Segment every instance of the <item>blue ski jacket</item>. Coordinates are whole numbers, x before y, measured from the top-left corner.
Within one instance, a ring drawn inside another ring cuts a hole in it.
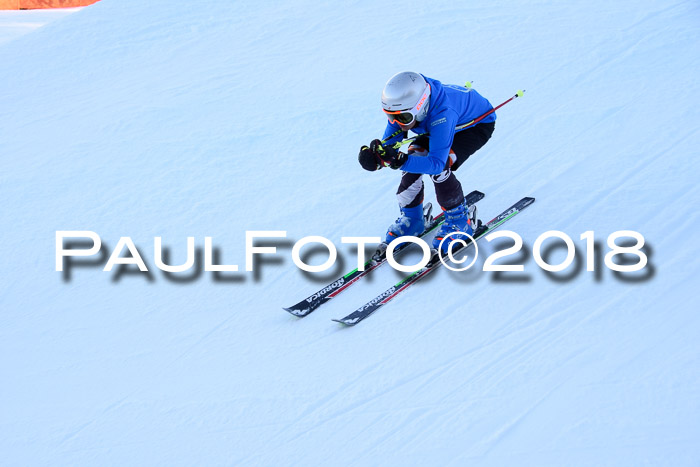
[[[489,101],[473,89],[455,85],[443,84],[439,81],[423,76],[431,88],[428,114],[424,120],[410,130],[417,134],[428,133],[429,139],[429,154],[425,157],[409,155],[401,170],[412,173],[431,174],[438,174],[444,170],[454,138],[456,126],[466,123],[478,117],[493,108]],[[385,139],[394,133],[401,130],[398,124],[388,123],[382,139]],[[386,142],[385,146],[389,146],[404,138],[407,133],[403,132]],[[497,119],[495,112],[482,119],[479,123],[493,122]]]

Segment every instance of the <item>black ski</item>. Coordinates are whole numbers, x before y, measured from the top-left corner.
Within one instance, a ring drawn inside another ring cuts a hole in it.
[[[332,320],[348,326],[353,326],[369,316],[391,300],[397,295],[429,273],[443,265],[436,252],[426,266],[408,276],[359,308],[347,316],[341,319],[334,319]],[[473,235],[476,242],[485,235],[498,227],[516,215],[536,200],[531,197],[524,197],[512,206],[487,223],[480,226]],[[460,250],[468,247],[469,243],[467,246],[460,248]]]
[[[364,271],[356,269],[330,283],[313,294],[290,307],[283,309],[298,317],[302,317],[306,316],[328,301],[336,296],[351,285],[377,268],[386,262],[386,257],[383,250],[378,250],[364,265]],[[428,218],[426,230],[418,237],[423,237],[437,228],[444,220],[444,212],[433,218],[427,204],[426,209]],[[484,193],[476,190],[465,196],[465,201],[467,205],[472,205],[485,197]],[[405,243],[394,249],[394,255],[410,245],[410,243]]]

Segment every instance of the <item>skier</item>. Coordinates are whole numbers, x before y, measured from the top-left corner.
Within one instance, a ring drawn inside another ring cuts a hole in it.
[[[362,167],[370,172],[386,167],[403,171],[397,194],[401,215],[387,230],[384,246],[400,236],[419,236],[425,229],[423,210],[424,187],[423,174],[430,175],[434,183],[437,200],[445,213],[445,220],[438,230],[432,244],[436,250],[444,237],[453,232],[460,232],[471,235],[476,227],[477,217],[476,206],[465,206],[463,188],[454,173],[464,162],[490,139],[495,127],[496,113],[492,113],[476,124],[458,132],[454,131],[457,125],[467,123],[493,108],[489,102],[473,89],[455,85],[448,85],[414,72],[401,72],[389,79],[382,92],[382,107],[389,120],[382,139],[395,135],[383,144],[379,139],[373,140],[369,146],[362,146],[358,158]],[[409,130],[421,135],[409,146],[407,154],[391,147],[398,141],[406,138]],[[451,235],[450,239],[466,239],[465,235]],[[445,241],[442,248],[446,252],[450,242]]]

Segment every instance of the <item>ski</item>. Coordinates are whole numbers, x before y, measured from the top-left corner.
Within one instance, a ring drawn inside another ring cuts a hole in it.
[[[353,326],[368,317],[407,288],[434,270],[440,267],[442,264],[436,251],[427,265],[402,280],[342,319],[334,319],[332,320],[348,326]],[[498,227],[519,213],[535,201],[533,197],[525,197],[520,200],[487,223],[479,226],[473,236],[474,240],[477,241],[485,235]],[[458,250],[454,249],[453,254],[468,247],[472,243],[470,242],[466,245]]]
[[[313,294],[302,300],[293,306],[284,308],[288,312],[297,317],[304,317],[314,311],[319,307],[339,294],[361,278],[365,276],[386,262],[385,250],[377,251],[364,265],[364,271],[361,271],[357,268],[341,277],[331,282]],[[427,226],[425,230],[419,237],[423,237],[437,228],[443,222],[444,216],[443,212],[433,218],[430,214],[430,204],[427,203],[425,213],[427,222]],[[484,193],[476,190],[465,196],[465,201],[469,206],[484,198]],[[410,245],[410,243],[405,243],[394,249],[394,255]]]

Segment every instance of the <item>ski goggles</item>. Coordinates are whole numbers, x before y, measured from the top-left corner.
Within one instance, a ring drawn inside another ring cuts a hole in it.
[[[384,112],[387,114],[388,119],[391,124],[395,124],[397,123],[401,125],[407,126],[411,124],[414,120],[415,116],[412,112],[408,111],[396,111],[394,112],[385,110]]]
[[[430,92],[430,85],[427,84],[421,97],[416,105],[411,109],[392,111],[384,109],[383,110],[387,116],[390,123],[393,124],[397,123],[400,125],[407,126],[413,123],[417,117],[426,102]]]

